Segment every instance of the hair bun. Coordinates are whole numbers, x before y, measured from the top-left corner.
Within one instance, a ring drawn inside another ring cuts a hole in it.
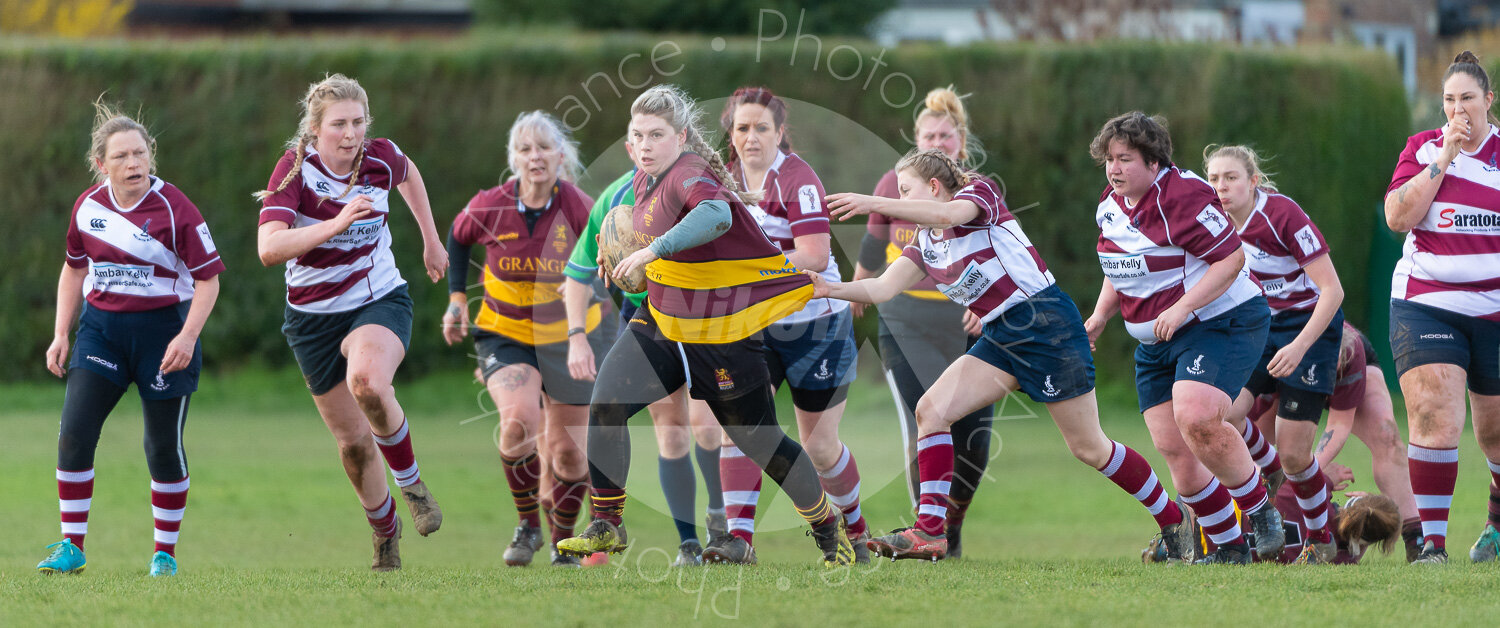
[[[1454,63],[1470,63],[1478,65],[1480,64],[1480,60],[1473,52],[1466,50],[1457,55],[1454,60]]]

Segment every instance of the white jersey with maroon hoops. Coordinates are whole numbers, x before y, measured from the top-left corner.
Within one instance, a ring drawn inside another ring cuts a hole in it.
[[[824,189],[819,178],[809,165],[794,153],[790,154],[778,151],[777,157],[768,171],[762,184],[763,198],[758,204],[747,204],[747,208],[769,240],[785,254],[795,250],[795,238],[806,235],[831,234]],[[810,300],[803,308],[777,321],[780,324],[802,323],[845,310],[849,307],[848,302],[839,299],[819,298]],[[827,266],[820,274],[828,282],[841,282],[840,270],[830,248]],[[746,185],[742,169],[736,169],[735,176],[741,187]]]
[[[1273,313],[1289,311],[1311,311],[1320,297],[1320,290],[1305,273],[1304,266],[1329,253],[1328,244],[1306,213],[1292,199],[1280,194],[1257,190],[1255,206],[1239,232],[1251,272],[1260,283]]]
[[[207,280],[221,273],[224,267],[208,228],[196,206],[176,187],[152,176],[148,192],[132,207],[118,207],[108,182],[92,186],[77,199],[67,233],[66,263],[69,267],[90,269],[83,287],[88,305],[107,311],[136,312],[170,306],[191,299],[194,294],[194,280]]]
[[[1500,130],[1491,124],[1489,136],[1481,147],[1473,153],[1460,152],[1448,168],[1437,192],[1424,217],[1408,234],[1393,276],[1392,297],[1484,319],[1500,321],[1500,162]],[[1393,192],[1415,176],[1428,177],[1427,170],[1441,151],[1443,129],[1435,129],[1410,137],[1395,169],[1388,193]]]
[[[1107,187],[1096,210],[1096,221],[1101,231],[1097,246],[1101,268],[1119,296],[1121,312],[1128,332],[1144,344],[1155,344],[1154,324],[1157,318],[1178,301],[1204,277],[1210,265],[1231,255],[1242,244],[1213,189],[1195,174],[1169,164],[1160,171],[1152,186],[1133,208],[1122,197]],[[1186,323],[1213,318],[1262,293],[1244,265],[1227,291],[1195,312]]]
[[[350,186],[350,174],[336,175],[325,166],[316,150],[309,146],[300,170],[283,190],[266,198],[259,219],[260,224],[277,221],[301,228],[335,218],[346,204],[360,194],[372,199],[373,211],[344,231],[286,264],[287,302],[293,309],[313,313],[331,313],[351,310],[376,300],[405,283],[396,266],[390,249],[391,237],[388,226],[389,198],[396,186],[405,181],[408,170],[408,159],[389,139],[371,139],[366,141],[363,158],[354,185]],[[288,150],[278,163],[270,179],[268,189],[275,189],[290,170],[295,160],[295,152]]]
[[[985,323],[992,321],[1008,308],[1055,284],[1055,279],[1016,220],[1004,205],[1000,192],[989,181],[980,179],[972,182],[955,194],[954,199],[972,201],[979,209],[978,215],[970,222],[943,230],[919,228],[913,241],[904,248],[902,254],[925,270],[937,283],[937,288],[951,300],[966,307]]]

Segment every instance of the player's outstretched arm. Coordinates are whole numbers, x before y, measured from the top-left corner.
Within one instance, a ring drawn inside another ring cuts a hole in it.
[[[831,215],[843,221],[855,216],[875,213],[929,227],[943,229],[970,222],[980,215],[980,209],[974,202],[962,199],[943,201],[896,199],[853,193],[835,193],[825,197]]]
[[[857,303],[874,304],[884,303],[912,286],[925,276],[925,272],[909,259],[902,257],[894,261],[880,276],[856,281],[829,283],[814,271],[803,271],[813,282],[814,290],[813,298],[829,297]]]

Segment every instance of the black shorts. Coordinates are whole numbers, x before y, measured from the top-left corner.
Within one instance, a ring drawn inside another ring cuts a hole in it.
[[[730,401],[768,385],[770,379],[760,333],[736,342],[717,344],[680,343],[663,336],[648,307],[642,307],[629,322],[628,329],[611,348],[601,365],[594,390],[592,403],[653,403],[687,384],[692,399]]]
[[[325,394],[346,379],[347,359],[342,353],[342,342],[349,333],[360,326],[374,324],[389,328],[401,341],[404,349],[409,347],[411,333],[413,304],[406,285],[402,284],[377,300],[350,311],[324,314],[304,312],[287,307],[282,331],[291,347],[311,393],[316,396]]]
[[[1398,377],[1411,369],[1428,364],[1453,364],[1466,370],[1468,389],[1477,394],[1489,396],[1500,395],[1500,323],[1408,301],[1392,299],[1390,314],[1390,342]]]
[[[195,347],[193,356],[187,368],[168,374],[161,373],[160,366],[167,346],[181,330],[190,306],[190,301],[175,305],[139,312],[111,312],[84,305],[69,367],[73,369],[85,369],[103,376],[120,387],[128,389],[131,383],[136,383],[141,398],[145,400],[173,399],[193,393],[197,388],[202,359],[201,341]]]
[[[541,376],[543,392],[559,403],[570,405],[588,405],[592,394],[593,382],[574,379],[568,370],[568,341],[538,345],[527,344],[509,337],[485,331],[476,331],[474,335],[478,362],[485,381],[501,369],[513,364],[527,364],[537,369]],[[600,365],[616,336],[616,319],[606,313],[592,332],[586,335],[594,354],[596,370]]]

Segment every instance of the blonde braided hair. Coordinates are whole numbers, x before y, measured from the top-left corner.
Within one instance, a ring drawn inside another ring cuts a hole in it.
[[[893,170],[898,173],[910,170],[924,182],[935,178],[948,193],[956,193],[972,182],[975,177],[967,171],[955,160],[940,149],[918,150],[914,149],[900,159]]]

